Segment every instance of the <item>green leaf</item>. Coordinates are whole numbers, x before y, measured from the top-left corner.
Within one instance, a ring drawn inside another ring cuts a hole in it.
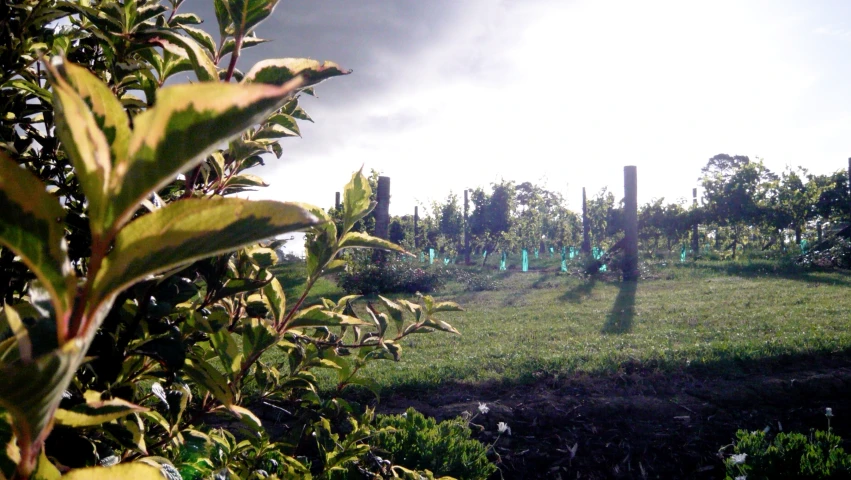
[[[272,13],[279,0],[225,0],[228,11],[235,28],[235,35],[240,36],[245,36],[258,24]]]
[[[0,151],[0,242],[12,250],[30,269],[49,293],[61,335],[64,340],[64,326],[72,308],[76,287],[76,279],[65,251],[64,228],[63,220],[65,213],[58,200],[46,192],[44,184],[30,172],[21,168]]]
[[[375,395],[377,401],[380,401],[380,393],[381,387],[376,381],[371,378],[367,377],[355,377],[353,378],[349,378],[346,383],[350,385],[359,385],[366,388],[370,391]]]
[[[182,24],[181,28],[193,39],[199,44],[206,49],[206,53],[210,55],[215,55],[216,50],[216,46],[212,36],[205,31],[199,28],[190,27]]]
[[[77,428],[94,426],[120,418],[130,414],[147,411],[146,408],[131,403],[119,398],[109,399],[111,400],[85,402],[85,404],[78,405],[68,410],[59,408],[56,413],[55,418],[57,424]]]
[[[214,7],[219,29],[220,38],[225,38],[228,34],[229,28],[233,24],[226,4],[226,0],[214,0]]]
[[[196,14],[192,13],[184,13],[175,15],[172,19],[172,24],[180,24],[181,26],[190,25],[197,25],[203,23],[201,17]]]
[[[0,389],[0,406],[10,412],[13,422],[13,427],[21,450],[22,462],[34,461],[40,450],[43,442],[50,430],[54,413],[62,399],[62,394],[71,381],[84,354],[83,343],[79,338],[66,343],[61,347],[37,358],[31,362],[20,362],[4,365],[0,369],[0,376],[3,380],[4,388]]]
[[[261,352],[276,344],[278,340],[277,333],[267,321],[256,318],[251,318],[243,321],[243,332],[242,336],[243,352],[244,357],[247,358],[256,352]]]
[[[435,303],[429,312],[430,313],[448,312],[455,311],[465,311],[457,303],[449,301]]]
[[[243,38],[243,41],[241,47],[242,50],[264,43],[269,42],[269,40],[263,39],[258,38],[252,35],[250,35]],[[235,47],[235,41],[232,39],[228,39],[224,44],[222,50],[220,54],[220,58],[225,56],[225,55],[234,51]]]
[[[356,222],[367,215],[374,207],[370,199],[372,191],[367,179],[363,174],[362,169],[353,174],[351,181],[344,188],[343,211],[343,232],[348,232]]]
[[[398,304],[382,296],[379,296],[380,301],[384,304],[390,314],[399,335],[403,334],[404,319],[405,321],[402,307]]]
[[[275,85],[282,85],[299,75],[305,79],[305,83],[302,87],[313,85],[331,77],[350,74],[352,70],[345,70],[336,63],[328,61],[322,62],[306,58],[284,58],[280,59],[271,59],[263,60],[255,64],[245,75],[242,83],[259,83]]]
[[[276,114],[269,118],[269,123],[274,124],[282,128],[286,131],[288,135],[293,136],[301,136],[299,127],[296,121],[292,116],[284,114]]]
[[[280,283],[277,278],[273,278],[263,289],[264,300],[268,307],[275,325],[278,325],[283,319],[286,314],[286,298],[285,293]]]
[[[414,255],[406,251],[400,246],[392,242],[360,232],[349,232],[343,236],[339,243],[339,248],[366,248],[388,250],[405,254],[414,258]]]
[[[94,85],[100,80],[93,80],[83,74],[73,75],[80,70],[68,65],[62,58],[57,56],[52,59],[48,67],[53,87],[57,134],[74,167],[77,178],[89,204],[90,228],[94,236],[100,236],[107,227],[106,209],[109,203],[108,187],[113,173],[112,149],[94,114],[85,101],[65,79],[72,75],[79,81],[79,85],[87,84],[92,92],[100,89]],[[116,129],[115,138],[121,138]],[[112,109],[104,107],[104,113]],[[113,121],[116,125],[120,122]]]
[[[287,326],[288,329],[313,327],[351,326],[372,325],[370,324],[354,317],[331,311],[323,310],[322,306],[314,306],[303,309],[291,319]]]
[[[219,357],[224,368],[224,372],[228,377],[233,382],[240,371],[243,356],[239,350],[234,337],[232,333],[223,329],[209,336],[211,344]]]
[[[43,449],[39,454],[36,470],[32,474],[31,480],[57,480],[60,478],[61,474],[57,468],[49,461]]]
[[[199,81],[204,82],[218,82],[218,71],[215,64],[210,56],[193,37],[187,37],[170,30],[161,29],[147,31],[141,36],[150,43],[158,45],[164,49],[179,56],[187,56]],[[206,47],[206,40],[202,40],[202,41]]]
[[[140,218],[123,228],[116,238],[111,252],[106,258],[94,282],[92,299],[103,299],[148,276],[207,257],[235,250],[267,238],[304,228],[316,223],[317,219],[302,207],[297,205],[272,201],[254,201],[232,198],[210,198],[206,199],[189,199],[176,202]]]
[[[62,479],[75,480],[111,480],[119,478],[123,478],[137,480],[163,480],[164,477],[159,469],[147,464],[139,462],[132,463],[123,463],[110,467],[92,467],[88,468],[74,469],[62,476]]]
[[[128,220],[141,202],[153,192],[171,182],[176,176],[200,163],[222,143],[239,134],[247,128],[263,121],[284,102],[303,83],[298,79],[281,87],[211,83],[172,86],[160,89],[157,94],[157,105],[134,118],[135,127],[129,146],[130,161],[121,177],[116,179],[112,189],[116,197],[113,215],[120,224]]]
[[[226,379],[217,369],[207,362],[198,358],[187,358],[183,371],[197,384],[206,390],[224,405],[228,407],[234,404],[234,395]]]
[[[211,301],[215,301],[220,299],[225,298],[242,293],[256,290],[262,288],[268,284],[268,280],[260,280],[241,278],[239,279],[228,279],[223,286],[223,287],[217,290]]]

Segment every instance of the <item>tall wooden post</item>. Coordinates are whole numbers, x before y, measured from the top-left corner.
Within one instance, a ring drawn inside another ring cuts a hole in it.
[[[418,216],[418,206],[415,206],[414,211],[414,245],[415,249],[418,248],[419,227],[418,224],[419,217]]]
[[[691,248],[693,253],[693,257],[695,260],[698,258],[699,250],[699,242],[698,238],[699,230],[699,226],[695,218],[694,220],[695,222],[692,227],[692,231]],[[696,211],[698,206],[697,193],[697,188],[693,188],[693,210],[696,216]]]
[[[390,192],[390,177],[383,176],[379,176],[378,180],[377,197],[377,205],[375,211],[375,236],[383,239],[387,239],[389,235],[389,214]]]
[[[464,242],[465,264],[468,265],[471,263],[470,241],[469,216],[469,191],[464,189]]]
[[[583,238],[581,246],[581,251],[586,254],[590,253],[591,249],[590,242],[590,226],[587,213],[587,204],[586,191],[584,186],[582,192],[582,214],[583,234]]]
[[[340,209],[341,205],[341,194],[340,192],[336,192],[335,195],[335,209],[338,210]]]
[[[639,276],[638,261],[638,226],[637,203],[637,170],[636,166],[624,166],[624,215],[625,225],[624,229],[625,237],[625,253],[623,267],[623,277],[624,281],[633,281],[638,280]]]

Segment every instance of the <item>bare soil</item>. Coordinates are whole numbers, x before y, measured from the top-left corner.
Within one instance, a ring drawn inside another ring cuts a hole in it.
[[[851,438],[851,354],[845,352],[830,355],[801,356],[737,365],[733,369],[691,368],[675,373],[650,372],[628,367],[613,376],[576,375],[568,378],[540,378],[531,385],[448,385],[436,391],[384,396],[378,408],[383,413],[399,413],[411,406],[424,413],[442,419],[478,412],[478,402],[486,402],[490,411],[471,420],[478,439],[489,444],[496,440],[497,422],[505,422],[511,427],[511,436],[503,435],[494,446],[500,471],[492,478],[519,479],[651,479],[724,479],[721,448],[732,443],[737,429],[808,432],[812,428],[826,429],[825,407],[833,407],[832,429],[843,438]]]

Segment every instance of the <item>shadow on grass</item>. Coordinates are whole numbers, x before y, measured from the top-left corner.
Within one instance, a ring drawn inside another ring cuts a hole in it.
[[[559,299],[566,301],[579,304],[587,297],[588,297],[596,286],[597,280],[593,275],[591,277],[572,287],[563,294]]]
[[[815,283],[823,283],[838,284],[851,287],[851,273],[842,271],[836,271],[822,272],[798,265],[790,260],[779,261],[775,260],[750,260],[748,261],[722,262],[698,262],[690,267],[697,270],[701,270],[715,274],[722,274],[747,278],[773,277]],[[830,278],[826,278],[818,273],[829,273],[834,275]]]
[[[637,281],[625,281],[620,284],[620,289],[611,310],[603,327],[600,333],[607,334],[622,334],[631,332],[635,313],[635,296],[637,288]]]

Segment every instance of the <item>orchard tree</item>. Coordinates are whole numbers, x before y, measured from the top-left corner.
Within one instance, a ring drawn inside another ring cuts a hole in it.
[[[766,168],[761,160],[752,161],[746,156],[732,156],[725,154],[720,154],[711,158],[702,170],[701,184],[704,190],[704,203],[708,217],[719,225],[730,227],[732,235],[731,247],[735,258],[737,249],[742,240],[743,228],[758,222],[765,214],[769,195],[768,182],[777,179],[776,175]]]

